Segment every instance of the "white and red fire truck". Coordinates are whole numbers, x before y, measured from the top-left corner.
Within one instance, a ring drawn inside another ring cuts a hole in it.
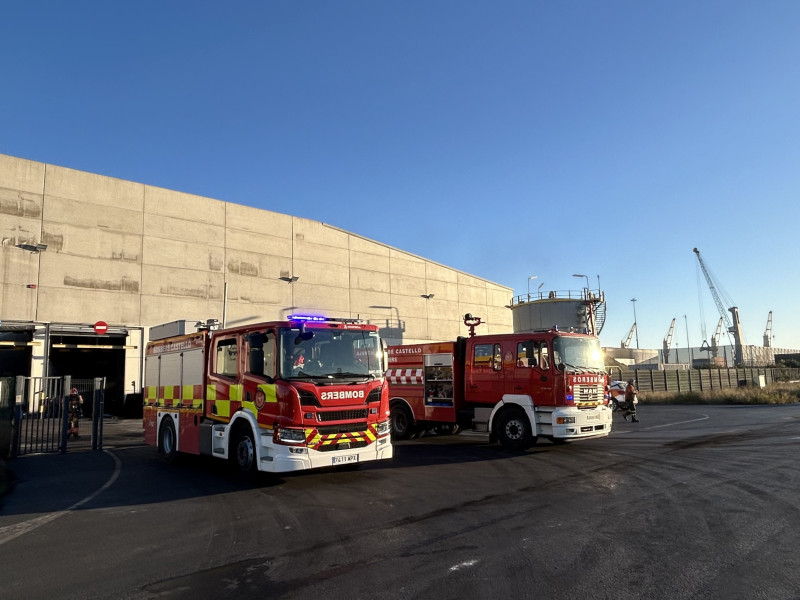
[[[179,452],[207,455],[229,460],[240,473],[247,474],[257,471],[286,472],[392,458],[393,450],[390,437],[388,389],[385,383],[385,350],[376,327],[353,320],[292,316],[285,321],[268,322],[224,329],[204,328],[194,333],[153,339],[147,344],[145,362],[145,395],[143,423],[146,443],[157,445],[162,456],[169,461]]]
[[[466,428],[490,433],[490,439],[510,448],[519,450],[531,447],[540,436],[556,442],[607,436],[611,431],[612,412],[608,407],[608,383],[598,338],[591,335],[560,331],[556,328],[546,331],[475,336],[474,328],[481,320],[466,314],[465,323],[470,329],[470,337],[460,337],[454,342],[426,343],[388,347],[389,367],[387,372],[393,437],[400,440],[431,429],[441,432],[455,432]]]

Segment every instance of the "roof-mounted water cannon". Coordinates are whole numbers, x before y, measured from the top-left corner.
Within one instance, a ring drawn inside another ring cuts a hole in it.
[[[213,319],[207,319],[204,323],[203,321],[199,321],[194,325],[198,331],[208,330],[209,331],[214,331],[220,328],[220,321],[217,319],[211,318]]]
[[[483,323],[480,317],[475,317],[470,313],[466,313],[464,316],[464,324],[470,329],[469,337],[475,337],[475,328],[479,325]]]

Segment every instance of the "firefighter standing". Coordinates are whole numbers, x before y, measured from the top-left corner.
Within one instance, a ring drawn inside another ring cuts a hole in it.
[[[635,386],[633,379],[628,379],[625,391],[625,400],[626,406],[622,417],[627,421],[630,414],[632,422],[639,422],[636,412],[636,403],[638,391]]]
[[[78,392],[77,388],[73,387],[70,391],[69,400],[69,420],[67,433],[67,437],[74,435],[77,439],[79,436],[79,421],[82,412],[83,398]]]

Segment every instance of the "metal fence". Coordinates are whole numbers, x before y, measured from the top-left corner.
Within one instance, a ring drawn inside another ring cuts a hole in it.
[[[11,457],[29,454],[57,452],[66,453],[70,439],[81,443],[73,445],[73,449],[102,449],[103,420],[105,389],[105,377],[92,380],[73,380],[69,377],[20,377],[15,378],[14,393],[11,450]],[[81,430],[81,421],[85,423]]]
[[[718,389],[735,388],[753,385],[768,385],[776,382],[800,380],[800,368],[759,368],[755,367],[715,369],[667,370],[639,369],[623,369],[615,367],[609,369],[612,379],[624,381],[635,379],[637,389],[641,392],[699,392]]]

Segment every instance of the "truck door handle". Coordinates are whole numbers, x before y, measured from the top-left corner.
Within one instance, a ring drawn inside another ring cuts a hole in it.
[[[514,388],[515,391],[523,391],[523,386],[519,385],[516,385]]]
[[[541,381],[544,382],[546,382],[548,378],[547,377],[546,375],[542,375],[541,377]]]

